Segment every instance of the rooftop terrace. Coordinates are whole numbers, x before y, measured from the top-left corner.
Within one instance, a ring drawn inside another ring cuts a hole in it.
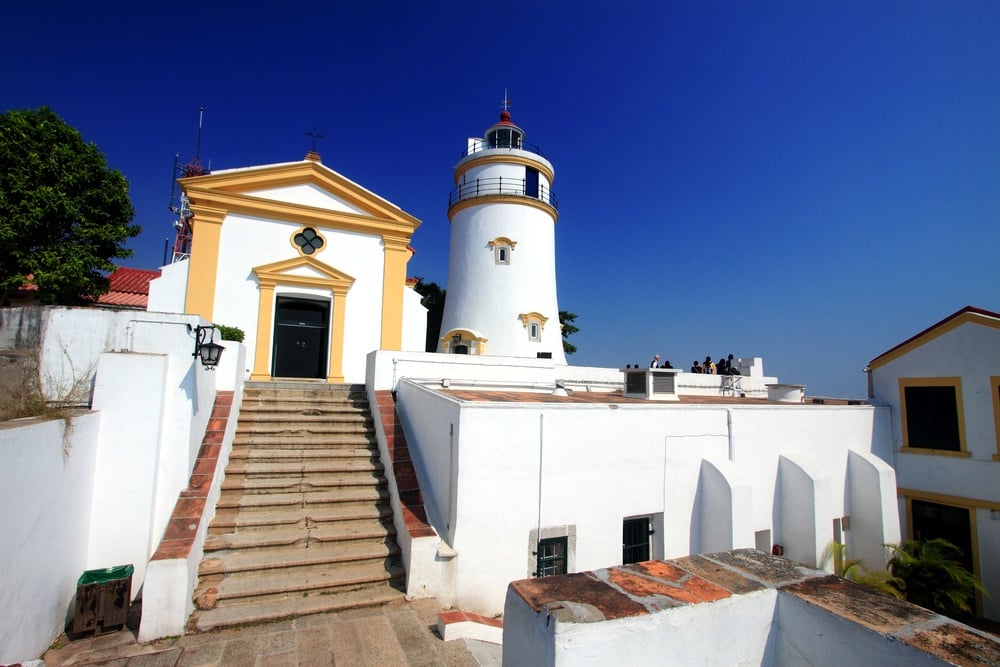
[[[758,551],[746,549],[661,561],[651,561],[567,575],[514,581],[508,589],[504,623],[504,664],[537,665],[565,662],[575,664],[663,664],[664,656],[673,656],[674,664],[708,664],[995,665],[1000,664],[1000,640],[935,613],[827,573]]]

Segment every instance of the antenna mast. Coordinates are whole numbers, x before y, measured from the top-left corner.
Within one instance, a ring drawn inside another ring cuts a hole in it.
[[[200,164],[200,152],[203,122],[204,107],[200,107],[198,129],[194,158],[183,166],[179,165],[179,156],[175,155],[170,210],[176,217],[173,225],[176,231],[171,263],[175,263],[190,258],[193,232],[191,222],[193,214],[190,208],[190,201],[181,189],[178,195],[177,179],[205,175],[208,171]]]

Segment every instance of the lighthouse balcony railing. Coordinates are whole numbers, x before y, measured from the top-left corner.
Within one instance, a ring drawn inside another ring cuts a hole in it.
[[[449,200],[449,208],[460,201],[485,196],[506,195],[523,197],[541,201],[557,210],[557,199],[551,189],[540,183],[529,183],[525,178],[498,177],[496,178],[478,179],[464,183],[450,193]]]
[[[476,138],[470,139],[468,148],[462,153],[460,157],[466,157],[486,150],[507,149],[521,150],[545,157],[543,152],[538,146],[522,140],[516,137],[511,138],[500,136],[494,140],[480,139]]]

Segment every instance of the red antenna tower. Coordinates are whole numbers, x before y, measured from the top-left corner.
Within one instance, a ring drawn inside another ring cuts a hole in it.
[[[177,179],[203,175],[209,172],[200,163],[200,150],[204,111],[204,107],[200,107],[197,139],[194,158],[189,162],[183,165],[179,164],[179,155],[175,155],[170,210],[176,217],[173,225],[176,231],[171,263],[175,263],[190,257],[192,240],[193,235],[191,221],[193,217],[187,196],[177,186]]]

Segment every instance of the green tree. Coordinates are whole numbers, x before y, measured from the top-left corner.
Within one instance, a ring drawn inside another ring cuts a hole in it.
[[[440,335],[446,291],[434,282],[424,283],[422,278],[417,277],[418,282],[414,288],[416,292],[422,296],[421,304],[428,309],[425,351],[430,352],[436,352]]]
[[[898,545],[889,545],[892,554],[886,566],[891,575],[889,582],[910,602],[949,616],[961,616],[971,614],[975,592],[985,592],[984,588],[960,562],[961,551],[946,539],[936,538],[927,540],[907,540]]]
[[[134,213],[128,194],[128,183],[121,173],[108,167],[104,157],[94,144],[85,141],[81,134],[46,106],[36,110],[12,110],[0,115],[0,300],[6,301],[12,293],[31,281],[37,289],[37,298],[44,304],[74,305],[91,301],[108,290],[109,284],[105,274],[115,269],[112,259],[131,257],[132,251],[123,244],[140,233],[140,226],[131,224]]]
[[[562,330],[562,339],[564,351],[567,355],[571,355],[577,351],[577,347],[567,341],[567,337],[578,332],[580,329],[573,324],[578,315],[569,311],[559,310],[559,318]]]

